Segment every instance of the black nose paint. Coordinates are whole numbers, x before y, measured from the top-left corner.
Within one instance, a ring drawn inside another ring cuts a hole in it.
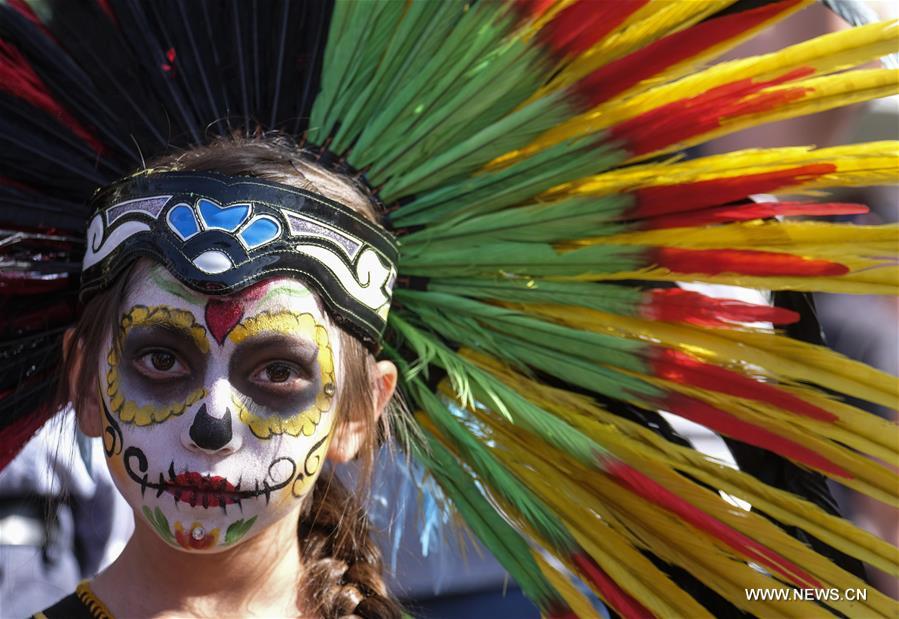
[[[224,416],[216,419],[207,413],[206,407],[204,403],[199,410],[189,430],[189,436],[200,449],[211,450],[220,450],[232,440],[232,426],[230,409],[226,409]]]

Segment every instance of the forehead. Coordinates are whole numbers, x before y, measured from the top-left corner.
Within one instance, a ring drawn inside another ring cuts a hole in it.
[[[139,269],[134,280],[129,287],[125,300],[125,308],[137,305],[162,305],[191,311],[200,320],[208,305],[225,301],[241,310],[242,314],[249,316],[262,312],[286,311],[312,314],[319,322],[328,325],[329,321],[315,293],[298,280],[286,277],[271,277],[231,295],[206,295],[186,287],[161,265],[154,263],[145,268]]]

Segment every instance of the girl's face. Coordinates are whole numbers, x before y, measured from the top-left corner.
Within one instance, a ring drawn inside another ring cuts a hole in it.
[[[272,278],[232,296],[208,296],[186,289],[162,267],[154,266],[132,286],[99,366],[100,411],[104,445],[113,479],[132,507],[168,544],[191,552],[216,552],[247,539],[299,507],[299,501],[310,491],[322,467],[335,422],[334,396],[339,379],[339,333],[321,310],[313,293],[294,279]]]

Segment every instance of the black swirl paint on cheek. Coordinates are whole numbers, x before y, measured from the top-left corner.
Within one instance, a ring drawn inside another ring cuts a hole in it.
[[[303,471],[297,475],[293,482],[291,490],[293,495],[298,498],[302,496],[305,492],[303,489],[304,483],[306,479],[315,475],[321,467],[322,455],[319,450],[326,442],[330,436],[326,435],[312,446],[308,452],[303,462]]]
[[[104,436],[103,443],[105,455],[108,457],[121,453],[123,448],[123,436],[119,425],[115,419],[110,413],[105,401],[101,395],[100,400],[102,408],[107,424],[104,430]],[[107,437],[110,441],[107,447]]]
[[[304,475],[309,476],[314,475],[319,470],[322,458],[322,454],[318,452],[319,448],[328,440],[329,436],[328,434],[312,446],[304,461]],[[310,470],[310,460],[314,457],[315,459],[315,467]]]

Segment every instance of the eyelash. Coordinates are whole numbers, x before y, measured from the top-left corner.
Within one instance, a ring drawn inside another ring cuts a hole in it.
[[[281,385],[298,380],[307,380],[306,374],[294,363],[283,361],[272,361],[259,366],[251,375],[251,380],[257,383],[269,385]],[[273,380],[271,374],[272,368],[281,368],[286,369],[292,374],[283,380]],[[261,378],[262,375],[266,375],[267,380]]]
[[[173,380],[182,378],[191,373],[189,369],[176,353],[166,349],[148,349],[138,355],[134,363],[140,373],[152,380]],[[264,363],[251,373],[250,380],[263,386],[273,386],[278,389],[283,385],[289,385],[298,381],[309,382],[308,372],[296,364],[288,361],[275,360]],[[171,358],[171,366],[164,368],[158,368],[154,355],[165,355]],[[273,380],[272,369],[287,369],[289,375],[282,380]]]
[[[163,380],[169,380],[179,378],[189,374],[189,370],[186,366],[180,359],[178,355],[169,350],[163,349],[151,349],[143,352],[136,358],[135,363],[138,370],[147,377]],[[171,358],[171,366],[160,369],[157,365],[155,355],[164,355]]]

